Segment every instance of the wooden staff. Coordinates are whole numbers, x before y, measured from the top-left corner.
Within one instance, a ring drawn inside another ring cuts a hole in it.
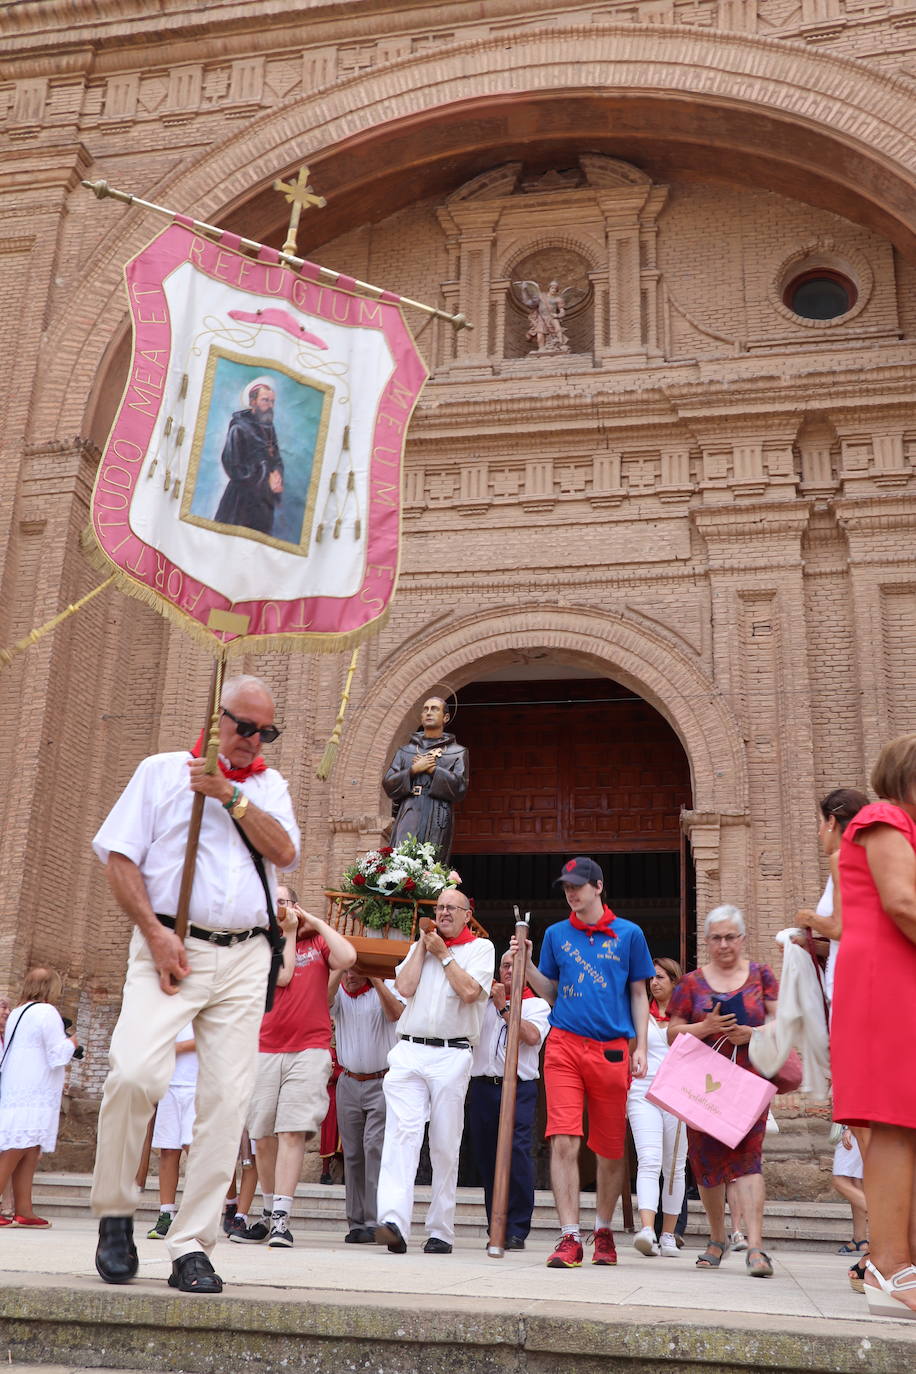
[[[509,1187],[517,1091],[517,1072],[522,1000],[526,982],[527,960],[527,941],[529,933],[530,911],[522,921],[515,907],[517,952],[513,960],[507,1040],[499,1117],[490,1226],[490,1236],[487,1253],[492,1258],[503,1258],[505,1250]]]
[[[205,797],[202,793],[195,793],[193,801],[176,914],[175,933],[183,942],[186,936],[191,893],[195,873],[197,852]],[[218,766],[218,747],[220,712],[220,701],[226,657],[221,653],[216,660],[211,678],[206,727],[206,773],[215,774]]]

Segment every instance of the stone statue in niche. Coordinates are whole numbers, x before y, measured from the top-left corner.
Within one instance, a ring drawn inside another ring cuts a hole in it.
[[[563,324],[567,309],[574,301],[570,298],[581,294],[574,286],[561,289],[557,280],[552,280],[544,292],[535,281],[522,281],[513,283],[528,313],[529,328],[527,338],[536,341],[536,347],[530,351],[537,354],[565,354],[570,352],[568,337]]]

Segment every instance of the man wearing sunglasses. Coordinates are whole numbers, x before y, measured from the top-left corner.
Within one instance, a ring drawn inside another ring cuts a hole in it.
[[[259,756],[259,745],[277,739],[273,697],[267,684],[255,677],[237,677],[224,685],[219,732],[219,771],[206,774],[200,739],[192,750],[153,755],[141,763],[92,842],[119,906],[135,923],[121,1010],[110,1045],[110,1068],[100,1114],[91,1207],[100,1220],[96,1268],[106,1283],[127,1283],[138,1271],[132,1219],[139,1197],[134,1177],[149,1116],[166,1091],[174,1066],[174,1040],[181,1027],[193,1021],[199,1061],[197,1112],[182,1201],[165,1242],[173,1266],[168,1284],[189,1293],[218,1293],[223,1286],[209,1259],[219,1233],[222,1199],[229,1185],[254,1079],[271,952],[265,935],[276,890],[276,869],[293,867],[299,855],[299,834],[285,780]],[[180,942],[173,929],[194,792],[205,796],[186,940]],[[263,883],[250,849],[263,860]]]

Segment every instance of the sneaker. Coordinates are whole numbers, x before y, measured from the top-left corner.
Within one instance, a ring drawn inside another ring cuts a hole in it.
[[[222,1228],[225,1234],[229,1235],[232,1230],[237,1211],[237,1203],[230,1203],[225,1205],[222,1220]]]
[[[268,1243],[269,1248],[291,1248],[294,1244],[294,1238],[288,1226],[288,1215],[284,1212],[274,1212],[272,1219]]]
[[[592,1258],[592,1263],[596,1265],[612,1266],[617,1264],[617,1255],[613,1233],[609,1228],[603,1228],[593,1233],[594,1252]]]
[[[247,1244],[259,1244],[267,1240],[270,1234],[271,1228],[267,1222],[262,1220],[247,1226],[243,1224],[236,1230],[235,1225],[229,1236],[230,1241]]]
[[[564,1268],[579,1267],[583,1259],[583,1247],[580,1239],[568,1234],[562,1234],[555,1249],[546,1262],[547,1267]]]
[[[679,1257],[680,1251],[676,1237],[670,1233],[662,1233],[659,1242],[659,1252],[662,1257]]]
[[[650,1226],[645,1226],[634,1236],[633,1243],[634,1249],[643,1256],[650,1257],[658,1256],[660,1252],[660,1247],[655,1235],[654,1229]],[[597,1253],[597,1242],[596,1244],[596,1255]],[[599,1262],[596,1258],[595,1262]]]
[[[147,1239],[164,1239],[168,1232],[172,1223],[173,1218],[170,1213],[160,1212],[156,1222],[147,1234]]]
[[[742,1252],[747,1250],[747,1241],[743,1234],[740,1230],[735,1230],[730,1237],[730,1247],[733,1251]]]

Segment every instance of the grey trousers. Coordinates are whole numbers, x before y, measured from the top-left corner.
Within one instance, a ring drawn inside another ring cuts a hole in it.
[[[344,1073],[337,1079],[336,1092],[338,1127],[344,1155],[346,1208],[349,1227],[373,1227],[377,1224],[376,1205],[378,1180],[385,1130],[386,1106],[381,1078],[360,1082]]]

